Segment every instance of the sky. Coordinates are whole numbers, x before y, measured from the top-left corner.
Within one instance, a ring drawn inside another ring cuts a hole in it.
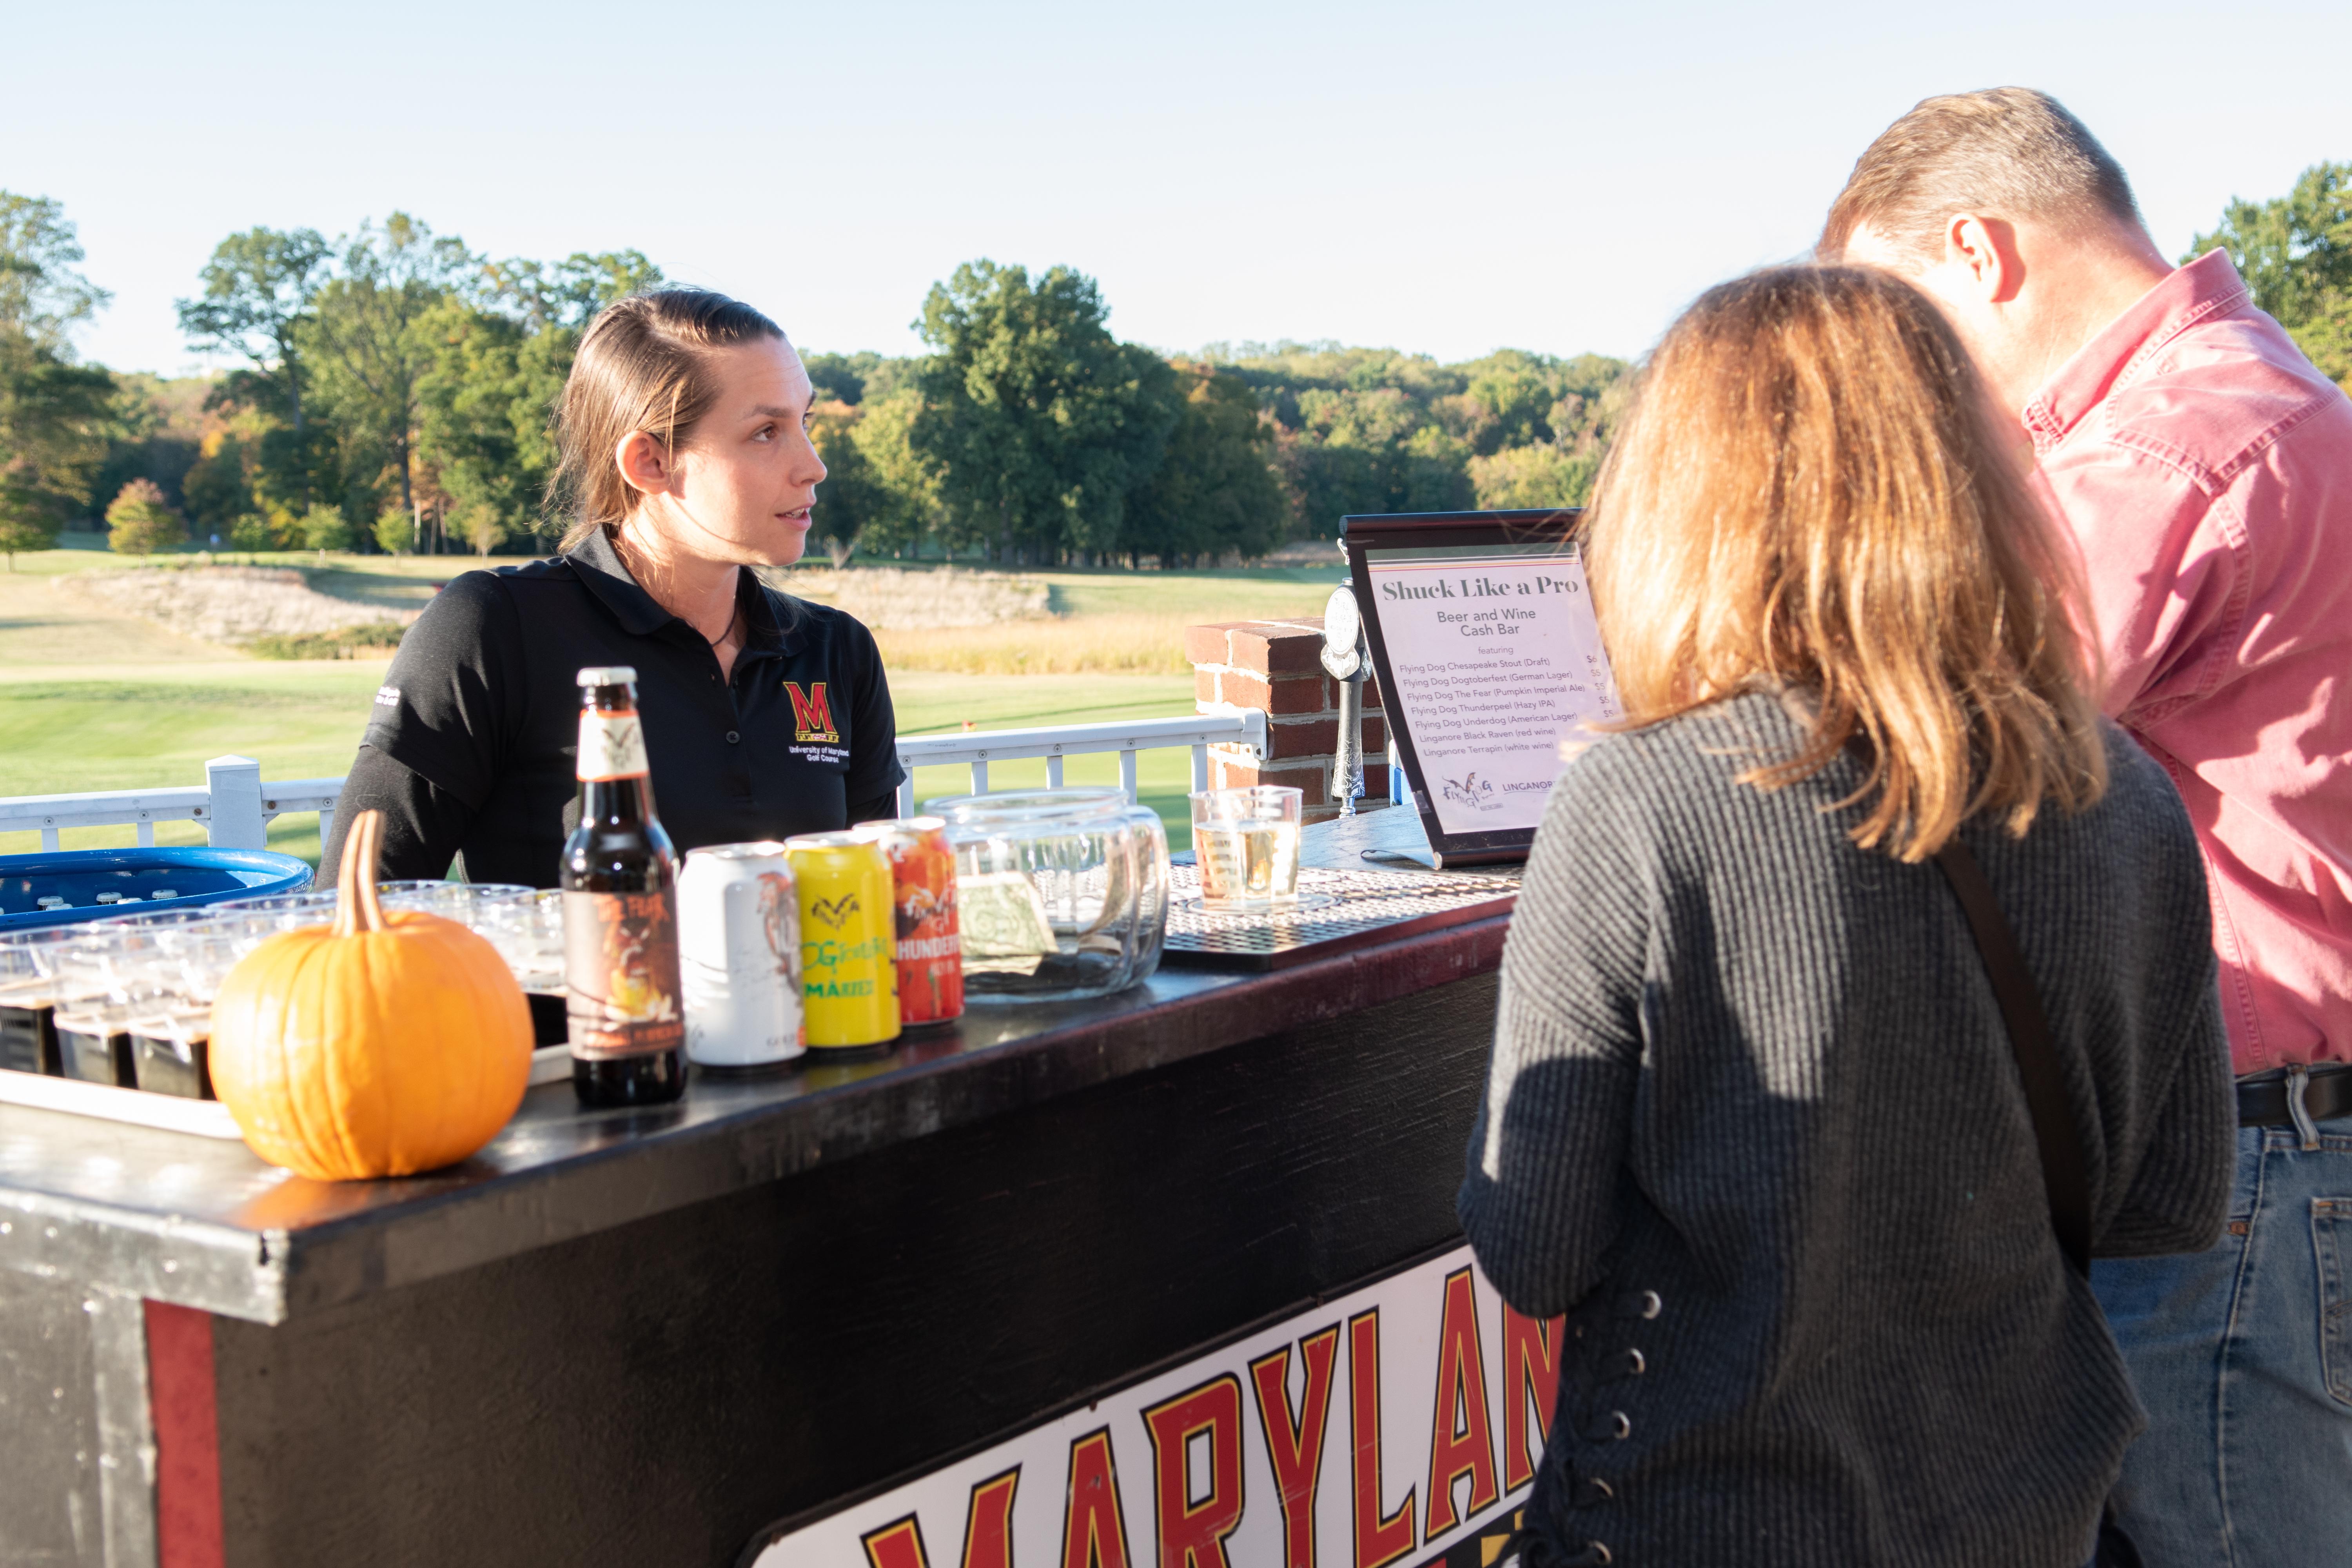
[[[1611,5],[1049,4],[73,4],[0,0],[0,189],[60,199],[112,304],[77,340],[84,356],[125,370],[197,371],[173,310],[222,237],[257,225],[343,234],[398,208],[495,258],[639,247],[673,279],[724,289],[770,312],[805,350],[920,352],[912,325],[927,289],[967,259],[1075,268],[1097,279],[1118,335],[1174,353],[1220,342],[1328,339],[1465,359],[1499,348],[1638,355],[1699,289],[1751,268],[1802,255],[1857,153],[1922,96],[2013,82],[2051,90],[2084,119],[2126,167],[2158,245],[2177,257],[2232,198],[2277,196],[2311,163],[2352,160],[2352,5]]]

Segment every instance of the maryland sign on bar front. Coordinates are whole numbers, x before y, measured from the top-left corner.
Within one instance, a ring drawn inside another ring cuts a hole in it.
[[[1530,1320],[1505,1307],[1462,1247],[1043,1424],[1010,1440],[813,1523],[765,1535],[745,1553],[746,1568],[1370,1568],[1444,1563],[1450,1568],[1491,1563],[1530,1483],[1553,1415],[1561,1321]]]

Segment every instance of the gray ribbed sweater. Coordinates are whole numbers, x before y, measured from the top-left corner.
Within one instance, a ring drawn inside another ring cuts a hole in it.
[[[1773,697],[1754,694],[1592,747],[1561,775],[1539,833],[1508,940],[1488,1094],[1473,1137],[1458,1211],[1487,1277],[1522,1311],[1572,1314],[1561,1392],[1529,1519],[1557,1557],[1601,1541],[1619,1568],[2081,1567],[2102,1500],[2143,1417],[2092,1294],[2066,1268],[2053,1236],[2032,1127],[1998,1008],[1959,906],[1937,868],[1856,849],[1844,836],[1854,814],[1826,809],[1859,782],[1850,758],[1776,794],[1734,783],[1745,767],[1793,752],[1801,731]],[[2057,1040],[2088,1158],[2097,1251],[2110,1256],[2200,1248],[2216,1240],[2228,1200],[2235,1126],[2200,856],[2181,804],[2158,765],[2109,726],[2113,786],[2099,805],[2073,818],[2048,810],[2022,842],[1982,820],[1963,830],[2021,944]]]

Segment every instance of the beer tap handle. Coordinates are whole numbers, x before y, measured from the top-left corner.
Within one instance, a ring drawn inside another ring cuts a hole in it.
[[[1356,816],[1356,800],[1364,794],[1362,736],[1362,680],[1348,679],[1340,684],[1338,731],[1330,794],[1339,801],[1342,816]]]
[[[1344,816],[1356,815],[1356,800],[1363,795],[1362,687],[1370,673],[1370,654],[1360,611],[1350,587],[1344,584],[1335,587],[1327,603],[1325,617],[1325,645],[1319,659],[1326,672],[1340,682],[1339,720],[1330,791]]]

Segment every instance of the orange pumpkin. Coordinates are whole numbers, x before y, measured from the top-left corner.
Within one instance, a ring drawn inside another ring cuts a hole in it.
[[[534,1041],[528,1005],[509,969],[489,942],[457,922],[420,911],[384,912],[374,884],[383,814],[369,810],[352,824],[339,873],[340,896],[334,922],[273,935],[238,963],[223,982],[213,1009],[210,1066],[215,1089],[251,1148],[268,1161],[320,1180],[341,1180],[404,1175],[453,1163],[481,1149],[511,1118],[528,1088]]]

